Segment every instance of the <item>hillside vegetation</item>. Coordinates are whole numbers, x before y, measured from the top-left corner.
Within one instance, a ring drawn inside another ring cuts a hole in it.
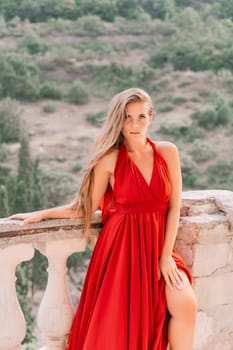
[[[40,165],[43,171],[42,187],[47,194],[47,203],[51,206],[72,198],[77,188],[90,146],[105,115],[108,102],[115,93],[123,89],[134,86],[142,87],[151,94],[157,114],[149,135],[155,140],[168,139],[176,143],[180,150],[183,174],[184,188],[223,188],[232,189],[233,179],[232,139],[233,47],[232,1],[181,1],[119,0],[114,2],[97,0],[93,1],[75,1],[43,0],[36,2],[29,0],[0,1],[1,14],[0,21],[0,141],[0,157],[1,161],[0,184],[7,187],[5,175],[16,175],[18,146],[21,132],[29,132],[32,157],[40,159]],[[12,202],[8,204],[10,212],[16,207]]]

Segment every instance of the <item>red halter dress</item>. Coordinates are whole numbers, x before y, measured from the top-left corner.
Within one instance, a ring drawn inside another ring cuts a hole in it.
[[[163,248],[167,206],[171,190],[166,163],[160,154],[156,146],[151,140],[147,139],[154,151],[154,163],[152,176],[149,185],[140,171],[128,154],[124,145],[121,145],[115,169],[115,181],[113,190],[109,187],[105,195],[103,205],[103,226],[91,258],[80,300],[67,343],[66,350],[167,350],[167,326],[169,318],[166,306],[165,287],[164,278],[158,279],[158,261]],[[178,267],[184,270],[191,282],[191,274],[179,256],[173,251],[173,256]]]

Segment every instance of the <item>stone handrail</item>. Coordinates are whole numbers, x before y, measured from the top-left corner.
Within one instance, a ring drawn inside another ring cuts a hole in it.
[[[65,342],[73,317],[73,308],[68,291],[66,279],[66,260],[72,253],[84,251],[87,245],[93,248],[101,225],[100,215],[97,213],[93,219],[91,228],[92,234],[88,242],[82,235],[82,225],[79,219],[69,219],[49,220],[34,224],[23,226],[17,220],[11,221],[4,219],[0,219],[0,350],[19,350],[26,331],[25,319],[18,302],[15,287],[15,268],[20,262],[31,259],[34,254],[34,249],[37,249],[48,258],[48,281],[38,313],[37,318],[39,328],[46,340],[46,344],[41,350],[63,350]],[[194,278],[194,289],[197,296],[199,308],[194,350],[216,349],[231,350],[233,342],[233,204],[233,192],[219,190],[207,191],[188,191],[183,193],[180,224],[176,242],[176,248],[191,270]]]

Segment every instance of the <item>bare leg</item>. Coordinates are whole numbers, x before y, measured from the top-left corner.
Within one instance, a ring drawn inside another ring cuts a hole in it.
[[[189,282],[187,277],[183,271],[179,271],[183,274],[183,288],[180,290],[174,288],[173,291],[166,286],[166,290],[167,306],[171,316],[169,323],[168,329],[169,347],[170,350],[192,350],[193,341],[197,308],[196,299],[192,288]]]

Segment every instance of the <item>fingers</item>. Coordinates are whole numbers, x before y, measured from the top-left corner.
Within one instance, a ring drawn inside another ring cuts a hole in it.
[[[22,219],[24,219],[23,214],[14,214],[8,217],[8,219],[24,220]]]
[[[173,285],[170,279],[169,275],[163,275],[163,276],[168,287],[172,290],[173,290]]]
[[[29,218],[22,220],[24,221],[20,224],[23,225],[24,225],[37,222],[40,220],[38,220],[34,217],[29,217]]]
[[[20,224],[23,225],[33,223],[35,223],[43,220],[43,217],[41,215],[37,214],[33,215],[28,216],[30,217],[25,218],[23,222]]]
[[[172,290],[175,288],[180,290],[183,286],[183,278],[182,274],[177,267],[175,262],[173,259],[168,262],[167,263],[161,270],[162,273],[166,283],[171,290]]]
[[[172,275],[170,277],[172,285],[179,289],[182,289],[183,285],[183,278],[180,272],[176,267],[175,270],[172,271]]]

